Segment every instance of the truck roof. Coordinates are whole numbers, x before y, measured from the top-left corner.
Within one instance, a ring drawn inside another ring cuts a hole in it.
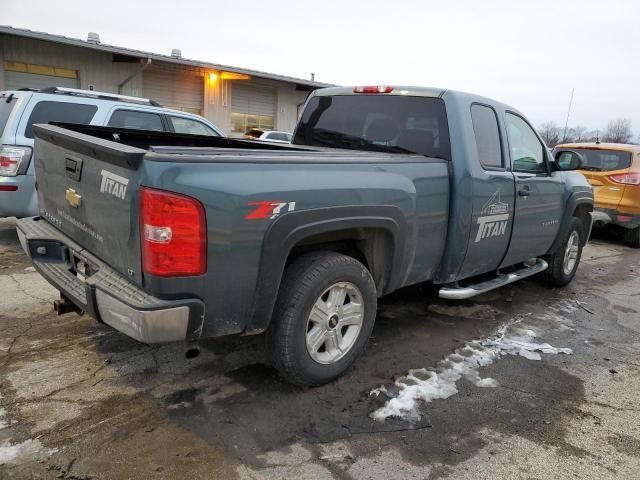
[[[429,87],[398,85],[382,85],[382,88],[392,88],[391,92],[369,93],[358,93],[353,90],[359,86],[333,87],[319,89],[312,92],[310,96],[354,95],[377,95],[418,96],[436,98],[446,97],[469,102],[475,102],[490,105],[522,115],[522,113],[517,109],[494,99],[471,93],[449,89],[434,87]]]

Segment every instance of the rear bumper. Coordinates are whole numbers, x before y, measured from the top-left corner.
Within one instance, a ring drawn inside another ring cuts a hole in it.
[[[0,191],[0,217],[7,217],[14,216],[19,218],[36,215],[38,214],[37,198],[35,192],[35,177],[30,175],[18,175],[14,177],[0,176],[0,186],[15,188],[15,190],[9,191]]]
[[[43,219],[34,217],[17,220],[17,231],[21,245],[30,257],[36,270],[50,283],[79,308],[98,320],[143,343],[160,343],[184,340],[196,340],[201,334],[204,315],[204,303],[198,299],[165,300],[150,295],[103,262],[83,249],[72,240]],[[77,263],[78,258],[88,267],[83,279],[79,278]]]
[[[613,224],[625,228],[632,229],[640,226],[640,213],[627,213],[612,209],[596,208],[593,213],[594,225],[602,225]]]

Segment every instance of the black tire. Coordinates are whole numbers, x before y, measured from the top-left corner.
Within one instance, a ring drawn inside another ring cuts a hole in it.
[[[632,229],[624,229],[623,238],[624,244],[630,247],[635,248],[640,248],[640,227],[636,227]]]
[[[546,271],[542,273],[542,278],[545,283],[551,286],[558,287],[563,287],[570,283],[576,272],[580,262],[584,243],[584,231],[582,222],[577,217],[572,217],[570,226],[563,239],[560,246],[554,254],[548,255],[544,258],[548,263],[548,267]],[[565,271],[565,267],[564,262],[568,244],[571,237],[574,232],[578,234],[577,255],[574,266],[569,271]]]
[[[300,386],[315,386],[329,382],[341,376],[354,362],[363,350],[374,326],[377,304],[376,288],[370,273],[362,263],[351,257],[333,252],[317,252],[301,256],[285,269],[267,339],[271,363],[287,381]],[[363,317],[360,329],[351,346],[342,357],[333,363],[323,364],[313,359],[307,347],[307,334],[311,310],[315,303],[326,290],[339,282],[348,282],[356,286],[362,295]]]

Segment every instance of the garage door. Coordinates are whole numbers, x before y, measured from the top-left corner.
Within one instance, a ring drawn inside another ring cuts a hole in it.
[[[232,85],[231,117],[232,123],[232,132],[237,135],[244,133],[252,128],[273,129],[275,109],[275,89],[254,86],[245,84],[241,82],[237,82]]]
[[[165,107],[172,108],[198,114],[202,114],[204,98],[204,82],[202,76],[192,72],[171,71],[158,69],[152,67],[143,72],[143,96],[149,98],[158,102]]]
[[[14,62],[5,62],[5,88],[8,90],[14,90],[22,88],[32,88],[37,89],[49,87],[56,87],[79,88],[79,84],[76,71],[68,69]]]

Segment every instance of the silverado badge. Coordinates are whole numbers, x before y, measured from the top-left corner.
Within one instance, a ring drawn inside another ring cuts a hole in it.
[[[70,206],[74,208],[78,208],[80,206],[81,200],[81,195],[77,194],[75,190],[71,188],[68,188],[65,193],[65,197]]]

